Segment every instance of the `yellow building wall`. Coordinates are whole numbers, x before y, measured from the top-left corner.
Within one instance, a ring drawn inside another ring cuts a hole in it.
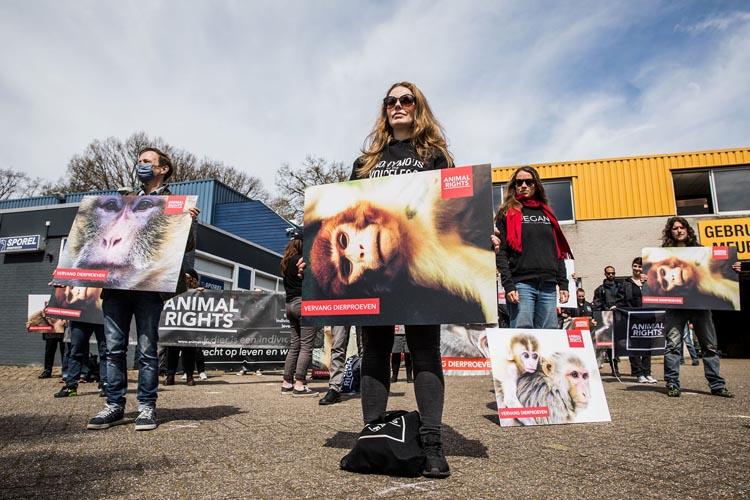
[[[576,220],[585,220],[676,215],[676,211],[671,171],[675,170],[726,167],[750,164],[750,148],[733,149],[620,158],[539,164],[532,164],[539,172],[542,179],[571,178]],[[492,183],[506,183],[518,166],[493,167]]]

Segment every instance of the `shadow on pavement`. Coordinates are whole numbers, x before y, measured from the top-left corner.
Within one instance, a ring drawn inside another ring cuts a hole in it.
[[[240,407],[225,405],[214,406],[185,408],[174,408],[162,409],[157,407],[157,420],[162,424],[176,420],[187,421],[191,420],[204,421],[210,421],[217,420],[231,416],[247,413],[239,408]]]
[[[449,425],[443,424],[443,444],[445,454],[449,456],[457,456],[477,458],[488,458],[486,446],[478,439],[468,439]],[[338,431],[335,435],[327,439],[323,446],[329,448],[344,449],[348,450],[353,448],[359,433],[355,432]]]

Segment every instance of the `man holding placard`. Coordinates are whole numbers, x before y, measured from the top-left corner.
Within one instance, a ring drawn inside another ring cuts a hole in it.
[[[107,406],[89,421],[87,429],[103,429],[122,423],[124,419],[125,398],[127,390],[127,371],[126,360],[128,337],[131,319],[135,317],[138,336],[137,349],[139,369],[137,396],[139,403],[135,430],[151,430],[157,427],[155,410],[158,384],[158,361],[157,346],[159,322],[165,298],[171,297],[175,293],[160,293],[156,291],[125,289],[106,289],[102,292],[105,335],[107,346],[107,383],[106,388]],[[139,152],[136,173],[143,186],[136,196],[155,196],[171,194],[166,183],[174,169],[170,158],[157,148],[145,148]],[[136,243],[158,238],[157,228],[145,224],[135,238]],[[194,223],[200,211],[194,207],[189,209],[193,222],[188,235],[185,252],[195,249]],[[179,294],[187,290],[184,273],[180,271],[175,292]],[[134,216],[140,208],[136,206],[133,210]],[[114,250],[116,242],[109,242]]]

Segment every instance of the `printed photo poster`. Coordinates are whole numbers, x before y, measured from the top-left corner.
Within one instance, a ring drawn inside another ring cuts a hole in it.
[[[102,301],[100,296],[102,288],[65,286],[63,287],[54,287],[48,303],[47,313],[48,317],[78,321],[95,324],[103,324]]]
[[[569,295],[567,303],[561,303],[559,300],[559,294],[558,295],[557,307],[566,308],[577,308],[577,301],[576,297],[577,285],[575,277],[574,279],[575,269],[574,260],[570,259],[565,259],[564,261],[566,269],[566,275],[569,283],[568,287]]]
[[[500,425],[504,426],[607,422],[611,419],[589,331],[580,330],[487,329],[487,336]]]
[[[464,325],[450,324],[441,326],[441,341],[440,345],[443,371],[446,376],[475,376],[480,375],[485,376],[491,374],[491,366],[489,356],[489,350],[487,342],[487,329],[485,325]]]
[[[493,231],[490,165],[479,165],[375,178],[311,187],[305,190],[304,231],[304,259],[307,264],[302,293],[303,323],[314,325],[349,324],[358,325],[497,323],[497,300],[495,258],[489,239]]]
[[[614,314],[613,310],[606,310],[604,311],[594,311],[591,323],[595,349],[611,349],[613,345],[614,325]]]
[[[292,328],[285,314],[285,294],[261,290],[255,291],[226,290],[220,291],[201,289],[193,289],[165,301],[160,320],[159,331],[159,344],[166,346],[223,347],[237,350],[237,354],[244,354],[238,349],[245,349],[248,356],[261,353],[253,350],[272,349],[278,350],[288,347]]]
[[[85,196],[82,200],[57,268],[53,274],[53,284],[69,286],[164,292],[175,292],[192,220],[188,210],[196,206],[198,196],[135,196],[101,195],[97,196]]]
[[[665,333],[665,310],[622,309],[618,308],[614,312],[615,356],[631,356],[648,355],[655,356],[664,354],[666,342]]]
[[[26,327],[27,332],[32,333],[63,333],[65,329],[65,321],[48,317],[46,310],[48,305],[49,295],[43,294],[29,294],[28,301]]]
[[[642,288],[644,307],[662,309],[740,310],[739,274],[730,267],[737,261],[737,247],[707,247],[644,248],[642,252],[643,264],[643,273],[648,277]]]

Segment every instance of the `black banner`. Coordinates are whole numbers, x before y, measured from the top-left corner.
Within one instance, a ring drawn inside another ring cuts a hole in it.
[[[278,349],[286,349],[289,343],[291,328],[285,313],[285,294],[263,291],[219,291],[195,289],[170,299],[165,303],[160,320],[159,333],[159,345],[174,346],[215,347],[230,348],[229,352],[222,352],[221,355],[239,356],[278,355]]]
[[[655,310],[629,309],[618,309],[614,313],[615,356],[658,355],[663,355],[666,341],[664,329],[665,311]]]

